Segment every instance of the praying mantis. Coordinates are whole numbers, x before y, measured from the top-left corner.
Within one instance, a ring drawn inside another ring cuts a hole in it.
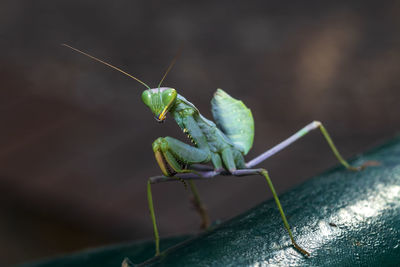
[[[156,219],[151,188],[153,184],[164,182],[177,181],[188,182],[193,195],[194,204],[201,217],[203,228],[207,228],[209,224],[209,217],[196,188],[193,180],[207,180],[219,175],[229,175],[239,177],[253,175],[260,175],[264,177],[272,193],[283,222],[294,248],[306,256],[310,256],[309,252],[297,244],[267,170],[263,168],[254,168],[258,164],[287,147],[311,131],[319,129],[338,161],[348,170],[359,171],[366,166],[353,167],[341,156],[328,132],[321,122],[313,121],[283,141],[250,161],[246,162],[244,158],[252,146],[254,137],[254,122],[251,111],[245,106],[243,102],[232,97],[221,89],[217,89],[211,102],[212,106],[212,112],[215,122],[205,118],[194,105],[178,93],[176,89],[160,86],[177,59],[175,57],[156,88],[152,88],[139,79],[116,67],[104,61],[66,44],[61,44],[71,49],[110,67],[130,77],[146,87],[141,96],[143,102],[152,112],[156,121],[160,123],[165,121],[167,113],[173,117],[181,130],[188,136],[193,145],[189,145],[172,137],[160,137],[153,142],[152,147],[155,157],[163,175],[148,178],[147,191],[148,203],[154,232],[155,244],[155,255],[160,256],[160,240]],[[205,165],[209,163],[213,166]]]

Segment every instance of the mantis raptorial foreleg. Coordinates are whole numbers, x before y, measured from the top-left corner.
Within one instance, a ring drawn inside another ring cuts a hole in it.
[[[178,173],[196,173],[196,171],[185,169],[186,165],[204,162],[209,160],[210,156],[207,150],[203,150],[186,144],[174,138],[168,137],[163,138],[161,137],[153,142],[153,150],[155,154],[155,157],[164,175],[168,177]],[[191,190],[193,194],[193,202],[194,206],[202,218],[201,228],[204,229],[209,226],[209,217],[205,208],[200,198],[195,185],[191,179],[189,182]],[[156,246],[156,255],[159,255],[159,236],[155,216],[151,188],[151,178],[148,182],[147,192],[148,194],[148,202],[152,220],[154,231]],[[173,176],[171,178],[185,181],[177,177]]]
[[[176,173],[193,172],[189,170],[185,169],[185,166],[191,164],[206,162],[209,160],[210,156],[209,152],[200,148],[194,147],[184,143],[174,138],[170,137],[161,137],[153,142],[153,150],[155,154],[156,159],[162,171],[165,176],[170,176]]]
[[[186,169],[187,165],[197,163],[208,161],[210,157],[208,151],[188,145],[176,139],[169,137],[159,138],[153,143],[153,149],[158,163],[166,176],[170,176],[176,173],[195,173],[198,171],[194,170]],[[195,208],[199,213],[202,219],[201,229],[207,229],[209,225],[209,218],[205,207],[201,201],[194,182],[190,181],[190,188],[193,194],[193,203]],[[182,181],[179,177],[175,177]]]

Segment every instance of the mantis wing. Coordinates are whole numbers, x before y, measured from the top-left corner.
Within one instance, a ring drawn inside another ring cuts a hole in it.
[[[217,89],[211,102],[212,106],[212,113],[215,121],[218,127],[232,142],[235,146],[239,148],[244,155],[246,155],[252,146],[254,137],[254,120],[251,111],[245,106],[243,102],[232,97],[221,89]]]

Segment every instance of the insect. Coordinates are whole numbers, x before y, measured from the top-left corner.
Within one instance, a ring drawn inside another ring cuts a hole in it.
[[[326,140],[334,155],[343,166],[349,170],[358,171],[365,167],[351,167],[338,151],[325,127],[318,121],[314,121],[304,127],[282,142],[246,163],[244,157],[252,147],[254,135],[254,122],[251,111],[245,106],[243,102],[232,97],[221,89],[217,89],[211,102],[214,122],[203,117],[197,108],[174,89],[160,86],[175,62],[176,58],[172,61],[160,82],[156,88],[152,88],[137,78],[106,62],[68,45],[63,45],[112,68],[132,78],[147,88],[142,94],[142,101],[152,112],[157,122],[164,122],[168,113],[172,116],[178,125],[194,145],[190,145],[171,137],[161,137],[155,140],[152,145],[156,160],[161,170],[163,175],[149,178],[147,186],[148,203],[154,230],[155,244],[155,255],[160,256],[159,235],[154,208],[151,188],[152,184],[180,180],[186,184],[187,180],[194,197],[194,204],[202,219],[202,225],[205,229],[209,224],[209,219],[205,208],[201,201],[194,182],[197,179],[209,179],[218,175],[246,176],[251,175],[260,175],[265,178],[278,208],[284,225],[291,240],[292,245],[305,256],[310,256],[309,252],[297,244],[267,170],[263,168],[254,167],[304,136],[312,130],[319,129]],[[212,167],[204,164],[211,163]]]

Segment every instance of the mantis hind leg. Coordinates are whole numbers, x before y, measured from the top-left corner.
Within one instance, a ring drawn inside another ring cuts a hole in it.
[[[310,256],[310,253],[306,251],[306,250],[302,248],[296,243],[292,233],[291,229],[287,220],[279,199],[271,180],[268,173],[265,169],[244,169],[240,170],[237,170],[232,173],[235,176],[242,176],[254,174],[258,174],[264,176],[272,193],[277,206],[281,216],[282,220],[291,240],[293,246],[298,250],[304,255],[306,256]]]
[[[380,164],[377,162],[366,162],[360,166],[351,166],[342,156],[337,149],[334,143],[328,132],[321,122],[317,121],[313,121],[282,142],[268,150],[262,154],[253,159],[246,164],[247,168],[251,168],[257,165],[263,161],[277,153],[290,145],[307,134],[312,130],[319,129],[337,159],[346,169],[354,171],[359,171],[363,169],[368,166],[375,166]]]

